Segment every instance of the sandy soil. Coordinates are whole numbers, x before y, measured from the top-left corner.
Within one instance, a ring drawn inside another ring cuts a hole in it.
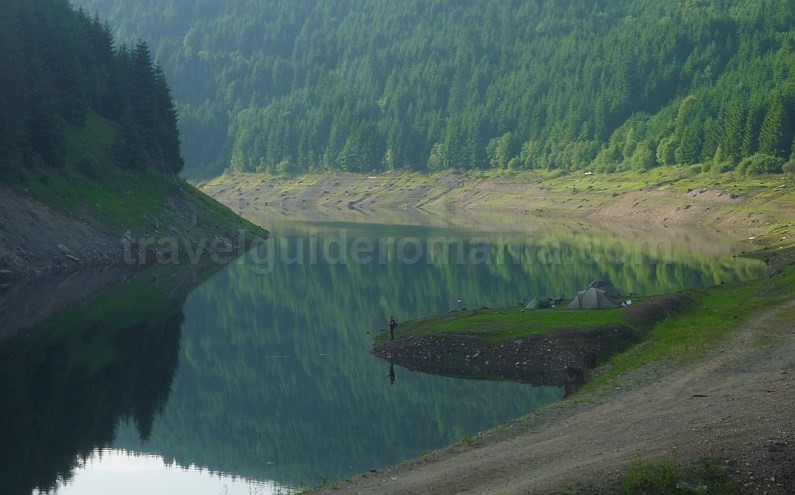
[[[318,493],[377,494],[499,494],[560,493],[571,488],[581,493],[598,493],[610,486],[635,462],[675,459],[687,465],[703,455],[722,462],[741,479],[743,493],[795,494],[795,412],[792,401],[795,391],[795,333],[789,324],[795,314],[795,300],[747,322],[742,333],[731,342],[700,361],[656,378],[663,370],[651,367],[630,373],[616,389],[587,394],[477,436],[469,445],[459,445],[455,450],[445,449],[394,467],[357,476]]]

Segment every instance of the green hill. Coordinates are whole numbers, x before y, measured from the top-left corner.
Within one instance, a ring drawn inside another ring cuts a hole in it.
[[[133,48],[115,44],[108,26],[71,6],[66,0],[3,0],[0,4],[0,224],[0,282],[32,274],[84,265],[126,263],[140,265],[163,261],[145,246],[166,243],[166,238],[184,254],[198,241],[201,249],[218,235],[241,248],[240,238],[247,242],[263,232],[178,178],[183,166],[175,106],[163,72],[152,60],[147,43],[138,40]]]
[[[701,163],[720,171],[740,168],[747,173],[778,172],[791,158],[795,128],[795,29],[795,3],[791,0],[466,0],[317,0],[232,0],[221,2],[210,0],[76,0],[77,4],[112,20],[121,39],[148,38],[174,89],[185,147],[187,175],[216,175],[225,169],[274,171],[337,170],[514,168],[606,171]]]

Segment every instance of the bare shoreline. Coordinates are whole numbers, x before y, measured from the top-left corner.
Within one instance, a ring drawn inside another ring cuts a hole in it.
[[[385,223],[423,223],[441,218],[451,222],[477,223],[486,228],[492,223],[502,223],[507,218],[516,223],[534,224],[565,219],[583,221],[618,230],[657,230],[662,228],[730,232],[736,237],[748,239],[761,246],[795,237],[795,182],[792,177],[779,175],[754,178],[692,174],[686,170],[653,174],[543,177],[526,172],[518,174],[454,173],[427,175],[404,172],[393,172],[378,176],[333,173],[290,177],[261,174],[227,175],[197,185],[200,189],[248,219],[261,224],[276,219],[315,221],[334,220],[365,222],[373,218]]]

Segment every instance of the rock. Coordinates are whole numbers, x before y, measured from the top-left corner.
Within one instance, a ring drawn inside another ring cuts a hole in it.
[[[75,262],[80,262],[80,259],[72,255],[68,254],[64,255],[69,259]]]
[[[69,251],[68,247],[67,247],[63,244],[58,244],[57,246],[60,251],[64,253],[68,253]]]
[[[18,278],[16,274],[12,271],[7,269],[2,269],[4,270],[0,270],[0,283],[6,283],[14,281]]]
[[[690,493],[707,493],[708,487],[704,485],[699,485],[688,483],[684,481],[679,481],[676,485],[676,489]]]

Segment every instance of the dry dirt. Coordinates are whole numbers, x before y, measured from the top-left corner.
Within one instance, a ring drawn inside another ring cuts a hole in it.
[[[627,375],[616,389],[588,393],[474,437],[472,442],[436,452],[397,466],[370,472],[341,482],[338,487],[322,489],[318,493],[374,494],[554,494],[576,489],[578,493],[599,493],[614,485],[632,464],[641,461],[675,460],[688,464],[703,455],[724,464],[741,481],[743,494],[795,494],[795,410],[792,399],[795,395],[795,332],[791,326],[795,305],[793,301],[770,310],[745,324],[742,332],[728,344],[700,361],[655,378],[660,369],[639,369]]]
[[[121,245],[117,237],[103,231],[95,226],[76,218],[71,214],[50,208],[40,202],[0,183],[0,284],[13,279],[35,276],[61,271],[69,271],[86,265],[99,266],[117,263],[122,257]]]
[[[432,176],[390,172],[378,176],[332,173],[291,178],[261,174],[245,174],[225,176],[197,185],[200,189],[245,217],[260,223],[279,217],[291,220],[344,220],[366,222],[370,219],[393,223],[425,223],[432,212],[466,224],[485,219],[478,227],[487,229],[492,220],[502,223],[504,216],[514,216],[526,224],[555,221],[561,218],[584,220],[614,229],[691,229],[696,226],[741,233],[745,238],[754,237],[754,243],[768,243],[771,228],[777,225],[776,239],[795,236],[795,207],[792,190],[795,185],[790,178],[776,177],[756,185],[717,184],[715,178],[704,176],[688,179],[690,187],[675,190],[667,180],[637,190],[621,185],[621,178],[613,179],[614,189],[608,190],[606,185],[589,186],[590,176],[569,178],[574,187],[563,187],[559,182],[554,190],[530,175],[512,178],[484,175],[469,175],[453,172]]]

